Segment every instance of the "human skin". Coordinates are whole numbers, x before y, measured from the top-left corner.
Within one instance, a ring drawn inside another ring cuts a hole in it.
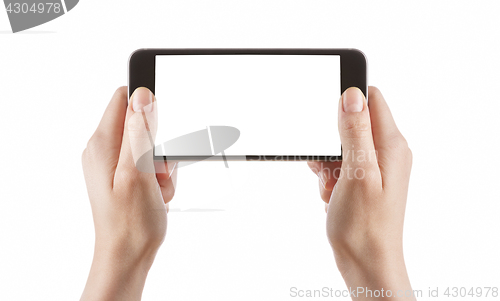
[[[151,149],[156,130],[156,100],[149,90],[141,88],[135,91],[128,105],[126,86],[118,89],[110,102],[96,131],[90,140],[82,156],[82,161],[95,227],[95,244],[94,257],[88,279],[81,300],[140,300],[147,275],[166,233],[168,203],[174,195],[176,174],[175,164],[153,164]],[[344,152],[344,162],[309,162],[309,166],[319,176],[321,198],[326,202],[327,216],[327,232],[338,267],[348,287],[354,288],[361,287],[373,290],[388,289],[393,292],[411,290],[403,256],[402,240],[404,216],[412,156],[405,140],[397,128],[381,93],[375,87],[369,87],[369,107],[357,88],[347,89],[339,103],[339,130]],[[410,298],[392,297],[388,300],[415,300]],[[354,300],[368,300],[363,295]]]
[[[394,297],[399,290],[403,294],[407,291],[412,291],[403,256],[403,227],[410,173],[412,162],[412,154],[406,141],[398,129],[381,92],[376,87],[369,87],[368,92],[369,105],[360,89],[350,88],[345,91],[339,102],[339,130],[343,151],[343,162],[308,162],[309,167],[319,176],[320,196],[326,204],[327,236],[332,247],[337,265],[348,287],[355,290],[359,287],[371,290],[391,290],[392,297],[371,297],[364,294],[352,296],[352,300],[415,300],[414,296]]]
[[[93,215],[95,230],[95,243],[94,256],[88,280],[80,300],[140,300],[146,277],[156,254],[165,237],[166,232],[168,203],[174,195],[176,174],[175,164],[166,164],[154,165],[151,150],[150,133],[153,140],[156,130],[156,100],[147,88],[138,88],[132,96],[130,104],[127,104],[127,87],[121,87],[116,91],[107,108],[97,129],[89,141],[82,157],[83,168]],[[139,158],[146,153],[146,157],[141,166],[136,166]]]

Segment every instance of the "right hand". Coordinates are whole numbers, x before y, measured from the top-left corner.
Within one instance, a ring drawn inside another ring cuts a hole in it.
[[[345,91],[339,102],[339,129],[343,150],[343,162],[308,162],[309,166],[319,177],[321,198],[326,202],[327,216],[327,235],[334,252],[337,265],[349,287],[365,287],[376,289],[391,289],[394,294],[398,290],[411,289],[404,262],[402,241],[403,235],[403,225],[412,159],[412,154],[404,138],[396,126],[390,111],[380,91],[374,87],[369,87],[369,107],[362,92],[356,88],[350,88]]]

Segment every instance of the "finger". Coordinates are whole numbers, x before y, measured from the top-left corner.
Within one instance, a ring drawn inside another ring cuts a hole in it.
[[[106,145],[108,145],[119,150],[120,148],[127,106],[127,87],[124,86],[117,89],[111,99],[95,132],[94,135],[99,137],[106,141]]]
[[[401,174],[392,171],[398,168],[407,168],[408,164],[411,164],[411,154],[406,141],[398,129],[390,110],[381,92],[375,87],[369,87],[369,97],[370,101],[369,106],[370,115],[372,122],[372,128],[374,145],[378,155],[378,163],[383,179],[389,179],[392,174]]]
[[[378,167],[376,160],[375,149],[372,134],[370,116],[365,98],[361,90],[355,87],[351,87],[344,92],[339,102],[339,131],[343,152],[343,160],[342,169],[343,173],[355,173],[360,169],[364,173],[367,169],[377,171]]]
[[[168,173],[157,173],[156,176],[162,195],[164,203],[167,204],[172,200],[175,193],[176,186],[177,180],[177,162],[164,162],[166,163],[161,162],[161,164],[165,164],[165,169],[169,171]]]
[[[342,163],[341,161],[328,162],[322,161],[308,161],[308,165],[313,172],[318,176],[319,180],[322,185],[324,189],[331,191],[336,183],[340,176],[341,167]]]
[[[401,133],[397,127],[393,117],[389,108],[382,94],[378,88],[374,87],[369,87],[369,97],[370,101],[369,106],[370,117],[371,119],[373,136],[375,148],[376,149],[382,148],[386,141],[396,138],[402,137]]]
[[[104,176],[97,180],[101,182],[107,182],[112,185],[112,182],[119,156],[121,145],[125,118],[127,106],[127,87],[119,87],[112,97],[95,132],[89,141],[83,155],[84,164],[92,164],[93,168],[97,168],[103,171],[94,174],[98,175]]]
[[[325,188],[321,182],[320,180],[319,183],[320,196],[323,201],[328,204],[330,201],[331,196],[332,192],[332,190],[329,190],[325,189]]]
[[[157,114],[155,96],[146,88],[137,88],[134,92],[128,105],[119,160],[118,162],[117,171],[120,170],[137,173],[138,177],[152,178],[155,173],[155,168],[153,158],[154,141],[156,132],[157,122]]]

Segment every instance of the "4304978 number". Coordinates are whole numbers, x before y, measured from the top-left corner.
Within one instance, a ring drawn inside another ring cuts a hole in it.
[[[21,14],[19,13],[25,14],[32,13],[37,14],[50,13],[54,13],[58,14],[62,12],[62,8],[60,3],[45,3],[39,2],[41,3],[35,3],[31,4],[25,3],[9,3],[6,8],[6,9],[9,14],[13,13],[16,14]]]
[[[499,291],[498,287],[473,287],[469,288],[463,287],[447,287],[444,293],[445,297],[451,297],[455,298],[460,297],[499,297]]]

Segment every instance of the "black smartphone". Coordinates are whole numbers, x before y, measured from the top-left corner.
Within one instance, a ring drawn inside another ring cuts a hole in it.
[[[154,93],[157,101],[158,125],[154,147],[154,160],[196,161],[201,160],[269,160],[276,161],[317,160],[334,161],[342,159],[342,150],[337,125],[337,115],[339,99],[343,91],[350,87],[358,87],[367,97],[367,62],[363,53],[355,49],[140,49],[132,53],[129,62],[129,98],[137,87],[146,87]]]

